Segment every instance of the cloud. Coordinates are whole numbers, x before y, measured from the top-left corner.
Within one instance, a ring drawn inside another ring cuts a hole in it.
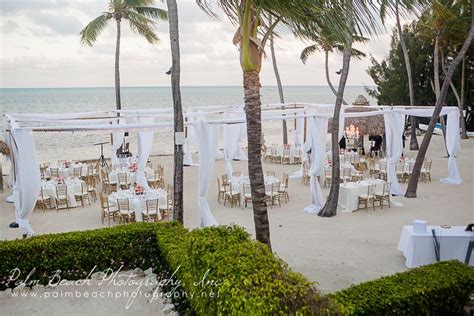
[[[41,36],[42,32],[37,29],[38,26],[46,28],[49,32],[49,34],[66,35],[78,35],[81,30],[83,26],[79,19],[73,16],[69,15],[59,15],[48,13],[44,13],[40,12],[37,14],[33,14],[28,17],[34,22],[33,34]]]

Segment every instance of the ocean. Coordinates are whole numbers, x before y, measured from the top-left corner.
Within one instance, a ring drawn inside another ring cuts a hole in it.
[[[113,87],[99,87],[95,88],[34,88],[0,89],[0,106],[2,114],[9,113],[61,113],[115,109],[115,96]],[[94,143],[109,140],[109,135],[102,133],[63,133],[34,133],[39,161],[54,161],[58,159],[86,159],[97,158],[100,152],[98,147],[94,147]],[[185,86],[181,88],[183,106],[187,107],[243,104],[243,88],[238,86],[212,87]],[[171,91],[170,87],[122,87],[122,109],[143,109],[171,107],[172,103]],[[335,97],[327,86],[286,86],[284,90],[285,102],[330,103],[335,103]],[[169,132],[163,133],[163,137],[155,137],[154,155],[167,154],[172,153],[172,136]],[[376,104],[376,100],[369,97],[363,86],[347,86],[344,98],[348,103],[352,103],[358,95],[363,94],[371,104]],[[265,86],[261,89],[262,103],[272,103],[279,102],[277,86]],[[131,135],[130,141],[132,150],[136,150],[136,136]],[[272,124],[264,127],[264,133],[268,135],[273,134],[269,129]],[[110,150],[106,147],[106,157]]]

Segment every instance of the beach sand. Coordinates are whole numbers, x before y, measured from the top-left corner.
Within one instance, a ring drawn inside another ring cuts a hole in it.
[[[312,281],[316,281],[323,292],[329,293],[365,281],[407,270],[403,254],[396,249],[402,228],[416,219],[427,220],[429,225],[464,225],[474,221],[473,198],[473,178],[472,157],[474,157],[474,140],[462,140],[462,150],[457,162],[464,184],[452,186],[440,183],[438,180],[447,176],[447,160],[441,136],[434,135],[427,156],[433,160],[432,173],[432,182],[421,182],[418,187],[418,198],[412,199],[397,197],[392,199],[404,205],[388,208],[339,214],[332,218],[321,218],[315,215],[304,214],[303,210],[311,201],[309,186],[303,185],[300,179],[290,179],[289,187],[290,203],[268,208],[272,246],[275,253],[286,261],[293,270],[300,272]],[[91,229],[101,227],[99,204],[95,203],[91,206],[75,208],[70,210],[49,210],[45,212],[37,209],[30,217],[30,223],[37,234]],[[245,227],[249,233],[254,234],[253,214],[251,208],[225,207],[217,203],[217,184],[215,178],[225,173],[225,161],[216,161],[213,179],[207,197],[211,208],[219,224],[235,224]],[[199,212],[197,202],[197,189],[198,167],[185,167],[185,226],[192,229],[199,226]],[[8,228],[8,224],[15,218],[13,205],[5,203],[7,191],[0,196],[0,240],[20,238],[20,230]],[[172,183],[172,157],[152,157],[153,164],[159,163],[165,166],[165,182]],[[264,170],[275,170],[280,178],[284,172],[292,173],[298,170],[299,166],[264,163]],[[241,171],[247,175],[247,162],[233,162],[234,171]],[[405,154],[409,157],[414,157],[417,153],[406,150]],[[11,304],[7,299],[2,306],[7,307]],[[323,193],[329,194],[326,188]]]

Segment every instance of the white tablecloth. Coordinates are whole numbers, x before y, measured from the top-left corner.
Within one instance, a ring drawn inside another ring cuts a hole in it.
[[[232,177],[230,181],[229,181],[232,187],[232,192],[233,194],[240,193],[241,203],[242,206],[245,197],[244,194],[244,184],[250,184],[250,181],[248,176],[241,176],[239,177]],[[277,178],[272,176],[264,176],[265,186],[270,185],[272,184],[281,181]],[[267,191],[267,194],[271,194],[270,189],[269,187]]]
[[[130,208],[135,214],[135,221],[139,222],[143,221],[143,211],[146,211],[146,200],[159,199],[159,205],[165,205],[167,202],[167,192],[162,189],[155,189],[147,191],[144,195],[136,195],[130,190],[119,190],[109,195],[108,199],[111,206],[118,206],[117,199],[128,199]],[[158,218],[160,218],[160,214],[158,214]]]
[[[363,181],[355,182],[350,182],[341,184],[340,187],[338,205],[344,209],[343,212],[352,212],[358,209],[358,196],[362,194],[367,194],[368,186],[374,184],[376,185],[376,192],[382,192],[383,188],[384,181],[380,179],[368,179]]]
[[[47,176],[51,176],[51,167],[56,168],[58,168],[59,176],[61,176],[66,178],[73,177],[74,175],[74,171],[73,173],[74,168],[81,168],[81,176],[87,176],[87,164],[72,164],[68,167],[67,167],[60,165],[54,165],[47,168],[45,172]]]
[[[121,173],[125,173],[127,176],[127,182],[132,184],[136,182],[137,173],[135,172],[130,172],[131,171],[127,168],[122,169],[114,170],[109,173],[109,179],[110,183],[117,183],[118,186],[118,174]],[[154,176],[154,170],[148,167],[146,168],[145,169],[145,174],[147,178],[148,179],[152,179]]]
[[[76,178],[77,179],[67,179],[65,180],[67,188],[67,192],[68,200],[69,207],[77,207],[78,204],[75,198],[75,194],[81,194],[81,184],[85,184],[85,182],[81,180]],[[55,200],[57,195],[56,187],[57,185],[55,179],[50,181],[43,181],[42,186],[44,196],[46,197],[48,196],[52,198],[52,205],[54,208],[56,204]]]
[[[467,252],[468,246],[470,241],[474,240],[474,233],[464,231],[465,227],[461,226],[454,226],[450,228],[442,228],[439,226],[428,226],[426,233],[413,233],[413,226],[404,226],[402,230],[397,249],[403,252],[404,257],[406,257],[406,267],[411,268],[436,262],[436,257],[434,247],[434,242],[431,230],[434,228],[440,247],[440,261],[455,259],[464,262]],[[470,266],[474,265],[474,261],[471,254]]]

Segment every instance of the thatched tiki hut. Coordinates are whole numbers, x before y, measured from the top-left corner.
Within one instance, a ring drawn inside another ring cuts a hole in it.
[[[349,127],[352,125],[358,128],[360,135],[360,141],[358,147],[364,147],[363,138],[364,135],[383,135],[385,132],[385,128],[384,121],[382,113],[381,115],[370,116],[364,117],[346,117],[345,120],[344,129]],[[361,112],[378,111],[379,109],[375,106],[371,106],[365,97],[361,95],[359,95],[354,102],[351,107],[345,107],[345,113],[357,112]],[[328,132],[331,132],[332,121],[329,121]]]

